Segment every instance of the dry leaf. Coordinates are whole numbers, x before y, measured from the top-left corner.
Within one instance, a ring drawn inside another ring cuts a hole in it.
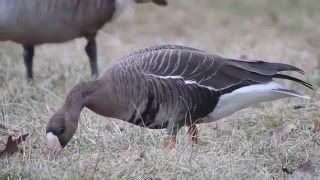
[[[5,127],[6,126],[0,124],[0,149],[3,149],[5,146],[7,142],[8,137],[11,136],[12,136],[13,139],[17,139],[22,135],[23,135],[22,133],[16,130],[9,129]]]
[[[286,123],[275,131],[272,138],[275,142],[279,142],[282,139],[287,135],[293,131],[295,128],[296,130],[296,128],[295,124],[291,123],[292,122],[288,122]]]
[[[313,132],[315,133],[320,132],[320,119],[318,119],[314,121],[314,128]]]
[[[6,146],[4,150],[0,152],[0,157],[2,157],[6,155],[12,155],[17,152],[19,151],[19,147],[18,146],[21,142],[25,141],[27,136],[29,135],[27,134],[25,134],[18,137],[18,138],[13,140],[12,136],[10,135],[8,138]]]

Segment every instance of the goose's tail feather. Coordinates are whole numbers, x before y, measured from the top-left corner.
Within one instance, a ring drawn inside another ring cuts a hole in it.
[[[285,79],[293,81],[301,84],[313,90],[316,90],[316,87],[315,87],[311,84],[297,78],[282,74],[276,74],[272,76],[274,78]]]
[[[236,67],[260,74],[265,75],[273,75],[279,72],[286,71],[294,71],[304,74],[305,72],[299,68],[296,67],[288,64],[281,63],[267,62],[258,60],[252,61],[236,60],[232,59],[228,59],[228,63]]]

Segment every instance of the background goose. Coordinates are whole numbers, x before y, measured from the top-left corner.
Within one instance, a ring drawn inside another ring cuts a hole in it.
[[[227,116],[254,103],[274,100],[287,97],[298,97],[307,98],[307,96],[286,88],[272,79],[277,78],[295,81],[313,90],[314,88],[311,84],[290,76],[279,74],[283,71],[297,71],[303,74],[303,71],[293,66],[286,64],[257,61],[242,61],[225,58],[192,48],[173,45],[163,45],[140,50],[123,57],[108,68],[103,75],[96,80],[76,85],[69,93],[63,106],[53,116],[48,123],[46,132],[50,149],[64,147],[71,139],[77,128],[81,110],[85,107],[101,115],[120,119],[136,125],[153,129],[167,128],[168,136],[165,141],[166,148],[172,148],[176,142],[175,137],[179,129],[185,125],[189,126],[189,135],[194,136],[198,135],[195,124],[212,122]],[[197,142],[197,137],[193,137],[193,141]]]
[[[110,21],[122,11],[126,7],[130,0],[58,0],[54,1],[46,0],[0,0],[0,41],[10,40],[22,44],[24,51],[23,56],[27,72],[27,77],[33,79],[32,64],[34,53],[34,46],[45,43],[56,43],[65,42],[80,37],[84,37],[88,40],[85,50],[90,60],[91,72],[93,76],[98,75],[97,58],[97,50],[95,38],[98,31],[105,23]],[[136,0],[137,3],[148,2],[153,2],[159,5],[166,5],[166,0]]]

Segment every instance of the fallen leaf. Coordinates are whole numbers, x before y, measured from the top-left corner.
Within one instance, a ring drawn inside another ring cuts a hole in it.
[[[318,119],[314,121],[314,127],[313,132],[315,133],[320,132],[320,119]]]
[[[284,137],[290,133],[295,129],[296,129],[296,128],[295,124],[291,123],[292,122],[288,122],[286,123],[282,126],[277,129],[274,133],[272,138],[275,142],[279,142],[280,140],[284,139]]]
[[[6,146],[4,150],[0,152],[0,157],[2,157],[6,155],[12,155],[17,152],[19,151],[19,147],[18,146],[21,142],[25,141],[27,136],[29,135],[27,134],[25,134],[20,136],[16,139],[13,139],[11,134],[10,137],[9,135]]]

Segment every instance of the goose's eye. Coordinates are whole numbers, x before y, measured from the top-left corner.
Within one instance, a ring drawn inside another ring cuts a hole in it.
[[[65,130],[64,128],[60,128],[59,132],[61,133],[59,134],[63,134]]]

